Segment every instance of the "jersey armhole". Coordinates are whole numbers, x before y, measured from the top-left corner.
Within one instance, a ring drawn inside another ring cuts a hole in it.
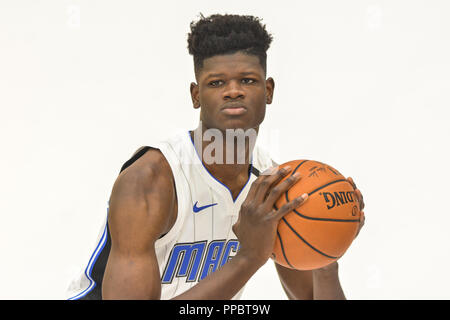
[[[167,244],[176,237],[179,233],[184,221],[187,207],[186,190],[189,190],[189,187],[187,183],[187,180],[182,169],[180,161],[173,150],[170,145],[165,143],[160,143],[157,147],[161,152],[166,159],[169,164],[175,183],[174,187],[177,200],[177,216],[174,224],[170,230],[166,233],[159,237],[155,243],[155,248],[161,247]]]
[[[144,155],[147,151],[151,149],[158,150],[158,149],[153,147],[147,146],[143,146],[145,147],[142,147],[137,151],[134,153],[132,157],[123,164],[120,170],[120,173],[130,166],[137,160]]]

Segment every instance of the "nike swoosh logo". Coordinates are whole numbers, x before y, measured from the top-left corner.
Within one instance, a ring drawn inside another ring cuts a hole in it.
[[[215,203],[199,207],[197,207],[198,200],[194,205],[193,207],[193,211],[196,213],[201,211],[207,208],[217,205],[217,203]]]

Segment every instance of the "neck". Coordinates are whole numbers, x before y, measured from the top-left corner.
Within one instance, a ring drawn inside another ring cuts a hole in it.
[[[201,123],[194,131],[190,132],[191,137],[198,154],[200,155],[202,163],[213,176],[227,186],[235,197],[241,190],[248,180],[252,153],[255,145],[258,128],[245,131],[243,130],[229,130],[223,131],[211,128],[207,128]]]

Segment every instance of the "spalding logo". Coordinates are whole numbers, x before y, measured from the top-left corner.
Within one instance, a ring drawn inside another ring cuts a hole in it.
[[[355,202],[353,195],[355,193],[352,191],[344,192],[346,191],[342,191],[340,192],[323,192],[319,193],[324,197],[324,199],[327,204],[327,209],[331,209],[342,204],[345,204],[351,202]]]

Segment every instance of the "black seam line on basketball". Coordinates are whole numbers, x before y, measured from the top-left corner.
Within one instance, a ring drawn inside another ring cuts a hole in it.
[[[287,263],[291,268],[295,269],[291,264],[287,258],[284,248],[283,243],[281,237],[281,236],[278,231],[277,229],[277,235],[279,239],[283,255],[283,256],[285,259]]]
[[[322,252],[313,246],[309,243],[302,237],[298,234],[296,230],[292,228],[292,226],[288,223],[284,217],[282,219],[291,230],[291,231],[295,233],[300,240],[301,240],[312,249],[322,255],[331,259],[337,259],[340,257],[336,257],[328,255]]]
[[[312,220],[322,221],[343,222],[360,222],[360,220],[358,219],[341,219],[321,218],[316,218],[307,216],[302,214],[295,209],[293,209],[294,212],[301,217]],[[338,179],[340,180],[333,181],[322,186],[308,193],[308,197],[309,196],[318,191],[330,185],[335,183],[347,181],[346,179]],[[291,200],[289,200],[288,191],[286,191],[285,194],[286,201],[287,203]]]
[[[292,175],[297,171],[300,166],[309,161],[310,160],[304,160],[299,164],[298,164],[296,168],[291,172],[291,176]]]
[[[346,220],[340,219],[342,220],[337,219],[319,218],[309,217],[304,215],[300,213],[295,209],[293,209],[293,212],[297,214],[299,216],[306,219],[319,221],[323,221],[340,222],[360,222],[360,220],[354,219],[356,220],[348,219],[350,220]],[[276,205],[275,203],[273,206],[277,211],[279,209]]]

